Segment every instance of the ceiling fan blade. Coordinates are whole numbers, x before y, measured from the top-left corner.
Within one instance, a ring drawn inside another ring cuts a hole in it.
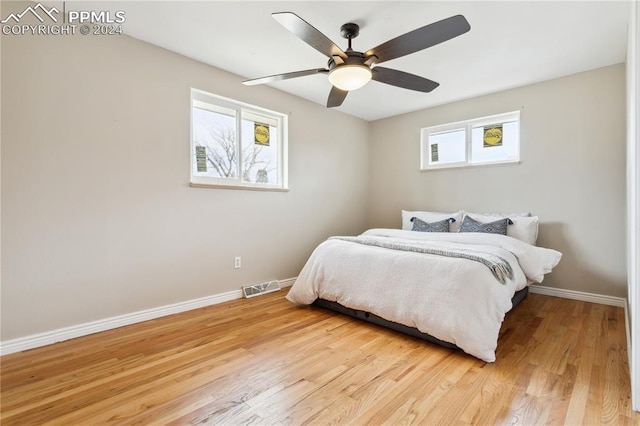
[[[424,92],[430,92],[439,86],[439,83],[416,75],[392,69],[380,67],[374,67],[372,70],[372,79],[376,81],[395,86],[407,89]]]
[[[341,90],[334,86],[332,86],[327,102],[327,108],[337,107],[341,105],[346,97],[348,93],[348,91]]]
[[[299,71],[269,76],[254,79],[246,80],[242,82],[245,85],[255,85],[269,83],[283,80],[311,75],[321,73],[328,73],[329,70],[321,68],[316,69],[312,69]]]
[[[377,57],[376,63],[380,63],[416,52],[433,46],[463,34],[470,30],[470,26],[467,20],[461,15],[456,15],[434,23],[422,27],[388,41],[366,52],[365,57],[373,55]]]
[[[347,57],[344,51],[340,48],[322,33],[314,27],[292,12],[282,12],[278,13],[273,13],[272,17],[278,21],[282,25],[299,38],[326,56],[330,58],[336,55],[346,59]]]

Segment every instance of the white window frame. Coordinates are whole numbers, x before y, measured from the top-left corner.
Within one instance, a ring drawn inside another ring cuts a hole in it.
[[[242,189],[276,191],[288,191],[288,115],[209,93],[195,88],[191,88],[190,105],[190,151],[189,155],[190,167],[190,187],[207,187],[233,189]],[[241,141],[242,112],[264,115],[277,121],[278,133],[277,143],[278,147],[278,174],[280,178],[278,184],[264,184],[243,182],[241,170],[242,164],[238,162],[238,172],[236,178],[224,178],[195,176],[193,157],[195,153],[195,148],[193,130],[193,112],[194,106],[203,108],[203,103],[234,110],[236,115],[236,155],[240,159]]]
[[[497,161],[474,163],[470,161],[472,150],[472,131],[474,127],[516,121],[520,124],[520,111],[513,111],[506,113],[498,114],[484,117],[422,128],[420,130],[420,170],[425,171],[449,168],[472,167],[514,163],[520,163],[520,125],[519,128],[518,141],[516,149],[517,158]],[[465,130],[465,154],[464,161],[442,164],[429,164],[430,161],[429,136],[435,134],[449,132],[454,130]]]

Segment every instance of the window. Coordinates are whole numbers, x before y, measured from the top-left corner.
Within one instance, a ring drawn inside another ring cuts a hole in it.
[[[421,129],[421,170],[504,163],[519,162],[519,129],[520,115],[519,111],[459,122],[425,128]]]
[[[287,152],[287,116],[282,114],[192,89],[191,96],[191,186],[212,186],[232,188],[287,190],[287,172],[286,168]]]

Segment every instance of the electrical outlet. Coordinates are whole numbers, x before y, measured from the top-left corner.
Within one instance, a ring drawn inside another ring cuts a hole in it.
[[[240,256],[236,256],[234,259],[234,268],[237,269],[241,268],[241,258]]]

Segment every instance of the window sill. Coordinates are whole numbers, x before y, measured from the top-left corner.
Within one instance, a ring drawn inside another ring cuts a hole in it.
[[[261,191],[282,192],[288,192],[289,188],[270,187],[256,186],[235,185],[213,184],[195,183],[191,182],[189,185],[190,187],[199,188],[224,189],[247,190]]]
[[[516,165],[518,165],[522,162],[519,160],[515,160],[511,161],[506,161],[492,162],[472,164],[470,163],[461,164],[457,164],[449,166],[446,165],[429,167],[420,169],[420,172],[425,172],[437,170],[443,170],[461,168],[470,168],[490,166]]]

